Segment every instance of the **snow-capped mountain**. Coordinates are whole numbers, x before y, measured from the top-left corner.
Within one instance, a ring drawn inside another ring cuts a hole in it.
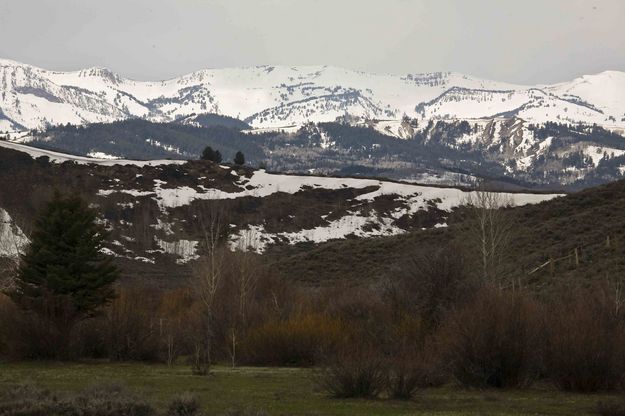
[[[77,124],[113,121],[128,118],[145,118],[152,121],[170,121],[193,114],[214,113],[239,118],[255,128],[276,128],[313,122],[333,121],[346,115],[363,119],[402,120],[404,115],[419,121],[445,119],[487,119],[516,116],[531,124],[547,122],[597,124],[611,130],[625,131],[625,72],[608,71],[553,85],[524,86],[485,80],[455,73],[408,74],[403,76],[371,74],[327,66],[305,67],[283,67],[265,66],[202,70],[166,81],[148,82],[130,80],[103,68],[92,68],[71,72],[51,71],[9,60],[0,60],[0,131],[24,130],[68,123]]]

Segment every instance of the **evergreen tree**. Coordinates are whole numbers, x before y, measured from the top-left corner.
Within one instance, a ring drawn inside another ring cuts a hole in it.
[[[57,357],[63,358],[68,354],[67,349],[71,332],[75,324],[80,320],[94,315],[97,309],[111,300],[114,294],[111,286],[119,274],[111,259],[101,252],[107,233],[104,227],[97,223],[97,212],[88,206],[84,200],[77,196],[63,196],[57,192],[45,208],[36,222],[30,246],[22,257],[16,280],[16,289],[11,295],[18,305],[26,311],[35,313],[39,318],[49,323],[56,331]]]
[[[241,151],[237,151],[236,156],[235,154],[234,161],[235,165],[241,166],[245,164],[245,159],[243,154]]]
[[[201,158],[203,160],[208,160],[216,163],[220,163],[222,161],[222,157],[221,153],[217,150],[212,149],[212,147],[208,146],[207,146],[202,153]]]

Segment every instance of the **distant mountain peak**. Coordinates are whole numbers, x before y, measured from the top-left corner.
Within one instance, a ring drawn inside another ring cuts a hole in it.
[[[239,68],[205,69],[164,81],[148,82],[127,79],[106,68],[93,67],[71,72],[50,71],[7,59],[0,59],[0,112],[0,131],[36,128],[67,123],[78,124],[114,121],[132,117],[140,117],[156,121],[170,121],[193,114],[214,113],[244,119],[256,128],[277,128],[309,122],[328,122],[347,115],[373,119],[401,119],[402,115],[423,120],[487,118],[503,114],[519,116],[531,123],[555,122],[593,124],[625,128],[625,72],[607,71],[554,85],[525,86],[481,79],[453,72],[416,73],[403,75],[375,74],[324,65],[299,67],[266,65]],[[546,93],[537,95],[536,88]]]

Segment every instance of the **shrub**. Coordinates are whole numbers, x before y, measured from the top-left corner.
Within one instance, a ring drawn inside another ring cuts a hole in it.
[[[577,290],[569,296],[565,295],[558,301],[550,305],[547,322],[549,336],[546,357],[547,374],[562,390],[584,392],[590,392],[615,389],[622,380],[625,372],[625,333],[622,316],[616,313],[615,304],[603,289],[591,289]]]
[[[540,369],[540,346],[541,333],[538,307],[526,296],[519,293],[508,293],[490,288],[484,288],[479,291],[472,302],[450,317],[443,332],[443,339],[447,351],[452,373],[462,385],[474,387],[493,387],[500,388],[529,386],[538,376]]]
[[[58,397],[57,397],[47,390],[26,384],[4,387],[0,392],[0,415],[5,416],[21,415],[36,416],[46,416],[54,413],[60,411],[60,405]]]
[[[15,309],[6,312],[4,319],[3,326],[7,333],[5,340],[5,346],[8,356],[15,359],[52,359],[56,358],[58,351],[56,347],[58,346],[57,331],[44,320],[33,314]]]
[[[18,385],[5,388],[0,392],[0,415],[5,416],[146,416],[153,416],[157,414],[151,406],[140,399],[130,394],[118,386],[103,386],[90,388],[73,396],[59,396],[44,389],[29,385]]]
[[[268,416],[268,414],[263,410],[253,409],[249,408],[244,410],[236,409],[231,409],[226,411],[222,416]]]
[[[124,388],[119,385],[113,384],[90,387],[66,401],[65,406],[70,410],[66,414],[74,414],[82,416],[152,416],[156,414],[155,410],[149,404],[138,397],[127,392]]]
[[[411,361],[403,358],[396,358],[389,367],[389,378],[387,383],[390,396],[395,399],[407,400],[412,398],[418,389],[422,387],[426,384],[425,375],[420,367]]]
[[[108,342],[106,330],[106,320],[101,317],[96,317],[80,322],[76,327],[73,335],[72,349],[75,351],[74,356],[79,357],[92,358],[96,359],[109,358],[109,353]]]
[[[413,398],[417,391],[424,388],[439,386],[443,384],[447,381],[447,375],[443,368],[440,358],[431,345],[422,345],[418,347],[404,349],[393,353],[386,363],[388,372],[387,388],[390,397],[396,399],[407,400]]]
[[[117,292],[115,298],[107,310],[105,331],[108,342],[109,355],[112,360],[124,361],[129,360],[155,360],[159,357],[158,323],[154,313],[158,306],[158,302],[153,293],[145,289],[124,289]]]
[[[467,264],[459,247],[449,246],[433,251],[418,251],[414,253],[405,261],[400,264],[399,278],[395,278],[385,286],[384,297],[387,304],[395,314],[407,312],[418,313],[427,327],[433,329],[439,325],[441,320],[449,309],[466,300],[468,296],[474,289],[475,283],[469,276]]]
[[[597,413],[601,416],[625,416],[625,403],[621,402],[599,402],[597,405]]]
[[[194,396],[189,393],[183,393],[171,401],[166,412],[166,416],[192,416],[198,413],[200,408],[198,400]]]
[[[283,321],[269,321],[256,328],[252,329],[241,345],[243,360],[250,364],[261,365],[310,366],[315,364],[319,355],[325,351],[331,350],[338,342],[343,332],[341,322],[326,315],[309,313],[295,316]]]
[[[345,345],[332,355],[322,369],[316,374],[315,381],[319,387],[335,398],[375,398],[385,389],[388,378],[387,366],[381,352],[367,343],[354,341]]]
[[[410,315],[398,320],[394,320],[384,323],[388,333],[386,343],[379,343],[384,345],[387,357],[388,379],[387,385],[389,396],[396,399],[411,399],[419,389],[443,384],[447,378],[441,360],[441,355],[434,341],[435,337],[429,333],[430,329],[420,316]]]

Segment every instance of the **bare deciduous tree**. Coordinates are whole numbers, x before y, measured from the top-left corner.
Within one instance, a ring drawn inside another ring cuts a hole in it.
[[[213,322],[215,315],[215,307],[216,295],[221,284],[225,265],[225,257],[228,249],[225,245],[224,238],[225,232],[228,225],[224,209],[212,203],[209,205],[205,205],[206,209],[198,211],[196,215],[197,221],[202,233],[201,254],[194,268],[195,283],[194,288],[202,304],[201,315],[199,321],[202,327],[200,331],[201,335],[196,339],[195,346],[193,369],[196,374],[208,374],[211,362],[211,346],[213,335]]]
[[[497,282],[499,286],[503,284],[503,259],[510,241],[512,222],[509,214],[504,208],[514,205],[512,199],[507,195],[502,193],[490,192],[483,190],[478,190],[468,194],[465,201],[470,213],[470,237],[473,249],[479,254],[479,260],[482,278],[486,281]]]
[[[233,261],[230,276],[232,280],[232,294],[233,307],[229,308],[231,317],[229,334],[230,340],[230,354],[232,367],[235,367],[236,363],[238,341],[240,334],[244,330],[247,325],[247,312],[249,305],[249,300],[255,289],[259,275],[259,266],[256,260],[256,255],[251,251],[256,237],[254,230],[248,230],[243,233],[237,242],[237,250],[232,257]]]

